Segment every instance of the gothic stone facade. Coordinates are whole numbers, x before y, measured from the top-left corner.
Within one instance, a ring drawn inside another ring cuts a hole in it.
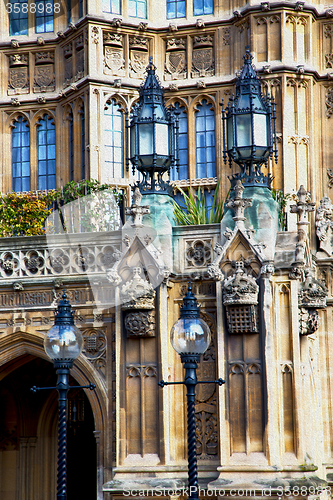
[[[159,389],[158,380],[182,380],[183,369],[169,342],[169,334],[190,277],[201,306],[201,314],[212,330],[212,342],[199,367],[199,378],[222,377],[227,383],[221,388],[201,385],[197,392],[196,415],[200,484],[227,491],[253,489],[259,498],[267,487],[272,495],[317,496],[331,480],[333,463],[332,348],[332,166],[332,10],[318,3],[290,2],[229,2],[214,0],[214,14],[193,18],[193,1],[187,3],[186,18],[167,20],[165,3],[148,2],[147,20],[129,17],[129,1],[122,2],[122,15],[103,13],[102,2],[88,0],[79,19],[79,5],[73,5],[70,26],[65,5],[54,19],[54,32],[35,34],[30,12],[28,35],[10,36],[5,3],[0,6],[1,51],[0,106],[1,167],[0,185],[2,193],[12,190],[11,132],[20,118],[30,132],[30,189],[38,189],[37,126],[46,114],[55,125],[56,185],[87,177],[115,184],[130,192],[131,173],[109,168],[106,141],[107,118],[104,110],[113,103],[117,104],[125,126],[125,114],[136,99],[148,57],[152,55],[169,102],[183,106],[187,119],[188,175],[177,182],[184,187],[201,185],[210,191],[221,178],[220,195],[225,198],[229,189],[228,175],[237,171],[223,165],[220,103],[234,92],[235,73],[240,69],[245,46],[249,44],[266,91],[274,95],[277,104],[278,164],[267,166],[275,187],[291,195],[287,209],[287,231],[279,231],[276,206],[266,189],[233,193],[223,223],[205,227],[173,227],[169,217],[164,221],[153,242],[131,239],[126,232],[99,235],[81,243],[81,235],[59,236],[50,246],[44,237],[5,238],[0,241],[0,395],[0,491],[2,500],[55,500],[55,485],[57,407],[55,393],[29,394],[29,385],[52,385],[55,376],[43,350],[43,338],[52,323],[57,300],[64,284],[75,310],[77,323],[84,336],[84,351],[71,371],[76,384],[96,383],[96,390],[83,395],[73,392],[69,402],[69,426],[71,437],[69,479],[72,498],[77,498],[92,488],[92,499],[120,498],[126,489],[181,488],[186,482],[186,411],[183,387]],[[109,286],[113,267],[124,281],[134,280],[139,254],[149,258],[160,251],[166,274],[145,308],[122,309],[116,290]],[[196,115],[204,101],[213,112],[215,136],[215,171],[213,176],[197,175]],[[118,251],[126,261],[123,268],[117,269]],[[119,164],[125,164],[125,149],[121,149]]]

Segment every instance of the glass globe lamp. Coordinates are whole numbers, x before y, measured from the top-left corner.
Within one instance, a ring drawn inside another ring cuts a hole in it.
[[[54,325],[50,330],[44,340],[44,348],[47,354],[53,361],[70,360],[74,360],[79,356],[82,351],[83,345],[83,340],[81,332],[74,324],[73,313],[71,309],[71,306],[64,292],[62,299],[59,303]]]
[[[211,337],[211,333],[209,327],[204,320],[200,319],[200,307],[198,306],[196,297],[192,292],[192,286],[189,284],[187,293],[183,300],[183,305],[181,308],[180,318],[176,321],[171,330],[171,343],[176,352],[181,355],[200,355],[204,353],[210,345]]]

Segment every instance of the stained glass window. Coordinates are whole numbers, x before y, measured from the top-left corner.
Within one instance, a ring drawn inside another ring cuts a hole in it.
[[[48,190],[56,188],[56,152],[55,129],[54,121],[48,115],[44,115],[37,127],[37,158],[38,162],[37,185],[38,190]]]
[[[196,156],[196,174],[197,178],[215,177],[215,116],[211,104],[208,104],[206,100],[203,100],[201,104],[198,105],[198,111],[196,111],[195,122]]]
[[[30,189],[30,131],[28,123],[21,115],[14,123],[12,130],[12,188],[14,192],[29,191]]]
[[[105,123],[105,164],[107,176],[111,178],[119,178],[123,177],[123,114],[119,106],[113,98],[104,111]]]

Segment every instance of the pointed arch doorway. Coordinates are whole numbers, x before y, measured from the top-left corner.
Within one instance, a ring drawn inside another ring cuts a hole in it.
[[[19,357],[2,367],[2,376],[0,382],[0,500],[56,500],[57,429],[58,419],[57,391],[41,391],[35,394],[30,391],[31,386],[55,386],[56,376],[52,363],[40,358],[28,354]],[[73,396],[69,390],[69,407],[72,411],[68,422],[68,500],[74,500],[81,498],[96,500],[96,444],[94,436],[94,419],[90,404],[83,391],[73,392]],[[72,379],[71,384],[79,385]]]

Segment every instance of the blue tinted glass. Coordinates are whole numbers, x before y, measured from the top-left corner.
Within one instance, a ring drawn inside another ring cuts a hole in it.
[[[53,189],[56,183],[56,179],[55,158],[56,154],[55,143],[55,125],[48,115],[44,115],[37,127],[37,152],[38,166],[37,183],[38,189]]]
[[[23,177],[22,180],[22,191],[29,191],[30,189],[30,177]]]
[[[204,14],[212,14],[213,12],[213,0],[204,0]]]
[[[105,163],[109,178],[117,178],[123,176],[123,114],[119,106],[113,98],[107,106],[104,118],[105,122],[104,139],[104,145]]]
[[[197,167],[196,169],[198,178],[203,177],[215,177],[215,118],[214,111],[206,100],[202,100],[202,104],[198,105],[198,110],[196,113],[195,121],[196,139],[196,161]]]
[[[13,124],[12,133],[12,185],[14,191],[19,191],[26,190],[26,186],[30,186],[30,132],[26,122],[23,121],[23,117],[21,115]]]
[[[176,18],[185,17],[186,5],[186,4],[185,0],[167,0],[167,18],[169,19]]]
[[[35,25],[35,29],[36,33],[53,32],[54,29],[53,14],[54,9],[53,4],[53,0],[39,0],[36,2]]]
[[[38,189],[41,190],[46,190],[47,188],[47,180],[46,176],[39,176],[38,179]]]
[[[26,1],[18,0],[11,0],[11,8],[12,12],[9,15],[10,35],[28,35],[28,4]]]
[[[186,14],[185,11],[186,6],[185,1],[178,1],[177,4],[177,18],[184,17],[185,17]]]
[[[56,155],[56,149],[55,144],[50,144],[48,147],[48,158],[51,159],[55,159]]]
[[[170,173],[170,180],[188,179],[188,145],[187,122],[187,115],[184,111],[186,109],[177,102],[175,105],[176,111],[180,113],[178,114],[179,126],[179,141],[178,145],[179,157],[179,173],[174,168]]]

